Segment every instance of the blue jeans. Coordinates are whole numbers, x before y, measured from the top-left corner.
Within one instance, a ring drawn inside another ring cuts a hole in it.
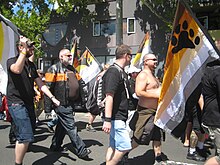
[[[50,147],[53,150],[58,150],[61,146],[63,142],[65,135],[66,134],[68,135],[70,139],[72,144],[76,151],[76,153],[78,156],[82,155],[85,151],[86,146],[85,144],[79,136],[77,132],[77,127],[76,127],[74,118],[73,113],[73,108],[70,106],[64,107],[66,106],[60,106],[55,109],[58,119],[58,122],[55,131],[55,133],[52,139],[52,143]]]
[[[33,132],[35,129],[36,118],[35,117],[34,106],[28,106],[24,104],[11,104],[13,105],[9,106],[9,112],[15,124],[15,131],[16,139],[17,139],[19,143],[32,142],[34,141],[34,136]]]

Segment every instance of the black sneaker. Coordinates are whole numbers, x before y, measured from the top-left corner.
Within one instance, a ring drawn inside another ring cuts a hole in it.
[[[195,151],[193,154],[190,154],[189,151],[186,158],[192,160],[204,162],[206,159],[205,158],[201,156]]]
[[[88,157],[88,156],[91,152],[91,150],[87,148],[83,150],[85,151],[80,155],[77,156],[81,159],[83,159]]]
[[[65,153],[69,150],[68,149],[67,147],[62,147],[58,148],[54,148],[56,149],[50,148],[50,151],[55,152]]]
[[[10,138],[9,139],[10,144],[15,144],[16,142],[16,138],[14,137]]]
[[[198,149],[200,148],[196,147],[196,150],[199,155],[205,158],[206,158],[211,154],[209,150],[204,148],[202,149]]]

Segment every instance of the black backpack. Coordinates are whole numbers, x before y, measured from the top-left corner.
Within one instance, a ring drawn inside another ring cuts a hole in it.
[[[89,90],[90,91],[88,97],[88,99],[86,103],[86,108],[91,114],[96,115],[100,114],[103,110],[104,112],[105,102],[105,96],[104,91],[102,86],[103,84],[103,78],[105,74],[105,72],[99,79],[95,81],[94,85],[91,86]],[[108,68],[113,67],[118,69],[118,70],[121,74],[123,81],[124,79],[123,70],[118,66],[113,64]],[[124,80],[126,91],[128,96],[128,91],[127,86]]]
[[[87,99],[86,105],[86,109],[93,115],[99,115],[101,111],[101,107],[100,109],[97,103],[97,95],[99,80],[96,80],[94,84],[92,85],[91,86],[89,90],[90,91]]]

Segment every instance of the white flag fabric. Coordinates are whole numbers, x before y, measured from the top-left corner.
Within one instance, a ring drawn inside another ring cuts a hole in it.
[[[16,55],[16,42],[18,39],[18,34],[17,27],[2,15],[0,13],[0,91],[4,94],[6,94],[7,80],[7,73],[6,62],[8,58],[13,57]]]
[[[140,69],[142,68],[143,62],[143,56],[151,52],[150,44],[151,46],[150,34],[151,33],[147,32],[139,47],[138,51],[135,56],[133,60],[132,61],[132,65]]]
[[[193,16],[192,12],[189,7],[185,4],[183,0],[180,0],[178,4],[174,22],[173,27],[173,31],[171,40],[169,44],[166,60],[163,80],[161,94],[159,99],[157,112],[154,121],[157,126],[174,135],[180,130],[179,124],[180,124],[185,116],[185,104],[187,100],[192,93],[201,81],[201,78],[203,74],[203,69],[207,63],[215,58],[218,58],[217,49],[213,43],[211,38],[201,25],[197,19]]]
[[[79,72],[80,75],[85,82],[86,84],[92,80],[92,79],[96,77],[99,72],[101,71],[101,67],[99,63],[91,53],[88,49],[87,47],[85,51],[82,55],[80,59]]]

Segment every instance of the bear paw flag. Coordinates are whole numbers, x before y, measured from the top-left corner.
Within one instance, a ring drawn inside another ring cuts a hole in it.
[[[154,122],[157,126],[176,137],[180,137],[184,130],[186,125],[185,114],[185,104],[190,96],[200,83],[204,68],[208,62],[218,57],[217,52],[218,51],[209,35],[196,18],[190,9],[187,5],[183,0],[179,0],[176,11],[175,18],[173,25],[173,30],[171,40],[169,44],[165,63],[164,74],[160,98],[159,98],[157,111]]]

